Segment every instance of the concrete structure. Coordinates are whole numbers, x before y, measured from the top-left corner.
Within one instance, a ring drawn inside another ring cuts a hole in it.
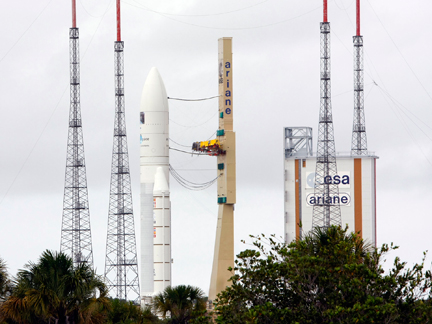
[[[155,227],[161,223],[157,216],[170,208],[169,191],[169,111],[166,90],[157,68],[152,68],[145,82],[142,94],[140,113],[140,171],[141,193],[140,198],[141,216],[140,271],[141,293],[141,304],[147,303],[152,295],[162,290],[171,283],[171,267],[155,266],[154,262],[165,262],[168,256],[171,261],[170,228],[170,221],[163,223],[166,227],[161,242],[159,235],[160,231]],[[164,260],[160,259],[160,244],[170,251],[165,254]],[[159,186],[155,186],[155,177],[158,171]],[[156,280],[164,282],[163,287],[158,284],[154,285]],[[171,215],[166,214],[169,220]],[[163,206],[161,210],[160,203]]]
[[[311,230],[313,206],[321,197],[314,196],[316,156],[312,153],[312,129],[307,127],[286,127],[284,131],[284,183],[285,239],[287,243],[299,238],[304,234]],[[334,203],[340,202],[342,222],[343,228],[347,223],[350,230],[359,232],[366,241],[376,245],[376,157],[372,151],[362,156],[354,156],[348,153],[337,153],[337,175],[332,178],[325,180],[339,185],[339,197],[331,197]]]
[[[217,134],[221,148],[225,152],[217,156],[218,173],[217,190],[219,208],[213,264],[209,293],[209,300],[211,301],[215,299],[218,293],[225,289],[229,284],[228,280],[233,274],[226,269],[234,266],[234,205],[236,201],[236,170],[235,147],[235,133],[233,129],[233,82],[232,47],[232,38],[221,38],[219,41],[219,113],[219,127]]]

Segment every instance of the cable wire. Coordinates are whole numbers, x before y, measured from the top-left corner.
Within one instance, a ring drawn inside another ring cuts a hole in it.
[[[370,2],[369,0],[367,0],[367,1],[372,9],[378,20],[382,26],[384,30],[387,34],[393,44],[412,73],[429,98],[432,100],[432,97],[428,91],[420,80],[417,75],[412,68],[398,47],[388,31],[385,27],[383,23],[377,14],[374,8]]]
[[[34,150],[39,142],[41,138],[48,126],[53,116],[57,110],[66,92],[70,85],[68,84],[64,89],[62,94],[55,107],[44,126],[36,141],[24,161],[15,177],[0,201],[0,205],[1,205],[13,186],[20,175],[24,167],[27,163]],[[108,6],[95,31],[89,43],[82,56],[83,61],[97,31],[101,23],[113,1],[111,1]],[[22,37],[27,31],[17,40],[17,41],[9,51],[3,57],[0,61],[0,63]],[[43,12],[50,3],[51,0],[29,27],[28,30]]]
[[[210,97],[207,98],[195,99],[186,99],[170,97],[168,97],[166,98],[170,100],[187,101],[201,101],[208,100],[220,97],[220,95],[216,96]]]
[[[269,1],[270,0],[265,0],[253,5],[252,5],[242,8],[230,11],[211,14],[176,14],[157,11],[150,8],[140,3],[136,0],[133,1],[143,7],[139,7],[139,8],[156,13],[164,15],[174,16],[191,17],[202,17],[215,16],[228,14],[245,10],[259,5]],[[130,5],[135,6],[126,2],[124,2]]]
[[[32,22],[26,30],[21,35],[16,41],[9,49],[0,60],[1,63],[3,60],[12,50],[18,43],[22,38],[29,30],[42,14],[46,9],[52,1],[53,0],[50,0],[47,4],[37,16]]]
[[[113,3],[113,0],[111,0],[108,5],[98,24],[95,31],[92,36],[83,54],[82,59],[83,61],[86,54],[87,52],[90,47],[95,36],[103,20],[110,8]]]
[[[392,101],[395,106],[399,108],[402,113],[432,142],[432,138],[414,121],[407,113],[408,112],[409,113],[419,121],[424,124],[424,125],[430,129],[432,129],[432,127],[427,124],[421,119],[418,117],[410,110],[405,107],[392,96],[391,97],[390,93],[375,83],[376,86]]]
[[[168,15],[154,11],[146,9],[142,7],[138,6],[125,2],[124,1],[125,4],[139,8],[143,10],[151,11],[166,18],[167,19],[183,24],[201,28],[219,30],[241,30],[256,29],[274,26],[280,24],[300,18],[313,12],[321,9],[322,8],[321,4],[320,6],[313,9],[302,14],[292,17],[288,18],[284,20],[263,25],[252,26],[248,27],[213,27],[200,25],[186,22],[170,17]]]
[[[184,178],[170,165],[169,164],[169,169],[170,173],[177,182],[186,189],[195,191],[204,190],[208,188],[216,182],[219,177],[219,176],[209,181],[202,183],[196,183],[188,180]]]
[[[194,125],[183,125],[178,123],[171,119],[169,119],[170,121],[179,126],[187,128],[197,127],[201,126],[205,124],[214,118],[218,113],[218,111],[215,112],[217,113],[215,113],[208,119],[200,124]]]
[[[182,150],[177,149],[170,147],[168,148],[171,150],[172,150],[188,154],[195,155],[205,155],[207,154],[199,153],[189,152]]]
[[[3,196],[0,202],[0,206],[1,205],[13,186],[21,173],[24,167],[27,163],[29,159],[39,142],[41,138],[48,126],[51,120],[60,104],[61,100],[62,100],[65,93],[68,88],[65,88],[65,89],[62,94],[54,109],[49,117],[37,139],[27,156],[21,166],[18,172],[15,176],[12,182],[9,186],[6,192]]]
[[[397,114],[397,110],[393,108],[391,104],[390,104],[385,96],[386,95],[388,95],[383,91],[381,91],[381,94],[395,115],[399,120],[412,140],[428,163],[432,166],[432,161],[430,160],[429,159],[412,133],[409,129],[407,124],[406,123],[402,118],[402,117]],[[393,105],[394,103],[397,108],[397,106],[393,100],[390,96],[388,98],[392,101],[393,101]],[[402,111],[403,112],[400,108],[399,115]],[[378,89],[382,90],[384,89],[380,88]]]
[[[106,12],[98,16],[96,16],[92,14],[86,9],[82,0],[80,0],[80,3],[85,12],[91,17],[96,18],[100,18],[104,16]]]
[[[179,144],[179,143],[175,141],[170,138],[168,139],[170,140],[174,143],[180,146],[188,148],[191,148],[191,145],[185,145]]]
[[[217,132],[216,131],[206,140],[209,140],[215,136]]]

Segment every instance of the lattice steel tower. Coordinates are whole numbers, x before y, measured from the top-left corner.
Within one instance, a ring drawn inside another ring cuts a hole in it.
[[[332,225],[341,225],[341,215],[339,201],[339,190],[338,185],[332,183],[331,179],[337,174],[336,156],[332,116],[331,99],[330,74],[330,24],[327,20],[327,0],[324,0],[324,18],[322,23],[320,23],[321,35],[321,65],[320,63],[321,73],[320,91],[321,93],[318,138],[316,164],[315,185],[314,194],[317,202],[313,208],[313,212],[312,227],[328,227]]]
[[[351,150],[352,155],[367,155],[367,143],[364,108],[364,69],[363,46],[363,36],[360,35],[360,0],[356,0],[356,36],[353,36],[354,52],[354,105],[353,128]]]
[[[79,30],[76,26],[76,5],[75,0],[72,0],[72,27],[69,32],[70,38],[70,105],[68,137],[64,195],[62,225],[60,250],[73,258],[74,266],[87,261],[93,269],[93,260],[89,210],[87,186],[84,150],[80,104],[80,73],[79,50]]]
[[[105,269],[105,279],[110,292],[113,297],[125,300],[131,300],[139,303],[140,294],[134,220],[131,188],[125,118],[124,83],[124,60],[123,53],[124,43],[121,39],[120,22],[120,0],[117,0],[117,40],[114,44],[115,66],[115,116],[113,150],[112,160],[110,194]]]

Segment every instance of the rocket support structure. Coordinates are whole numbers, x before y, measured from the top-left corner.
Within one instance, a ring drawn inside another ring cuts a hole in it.
[[[166,286],[171,286],[171,220],[169,190],[169,112],[167,96],[164,84],[158,70],[153,67],[150,71],[144,85],[141,99],[140,118],[140,172],[141,192],[140,196],[141,218],[140,228],[141,232],[141,259],[140,264],[141,286],[141,305],[149,304],[153,295],[164,290]]]
[[[218,203],[219,207],[217,225],[214,255],[209,294],[209,301],[214,300],[218,294],[231,284],[228,281],[232,274],[227,268],[234,268],[234,205],[236,202],[236,172],[235,133],[233,130],[233,72],[232,49],[232,38],[227,37],[218,39],[218,44],[219,52],[218,56],[219,64],[219,128],[217,131],[217,137],[225,153],[217,156],[218,175],[217,186]]]

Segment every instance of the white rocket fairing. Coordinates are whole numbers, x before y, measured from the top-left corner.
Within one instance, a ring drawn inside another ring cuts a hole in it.
[[[153,67],[149,73],[142,92],[140,114],[140,164],[141,200],[141,265],[140,270],[141,298],[143,303],[147,302],[152,295],[161,291],[167,286],[171,284],[171,271],[170,218],[169,179],[169,113],[167,96],[164,84],[157,69]],[[169,266],[161,266],[169,259]],[[165,229],[161,232],[158,228],[162,225]],[[154,179],[158,173],[156,184]],[[154,284],[156,279],[159,284]],[[162,287],[160,282],[165,283]]]

